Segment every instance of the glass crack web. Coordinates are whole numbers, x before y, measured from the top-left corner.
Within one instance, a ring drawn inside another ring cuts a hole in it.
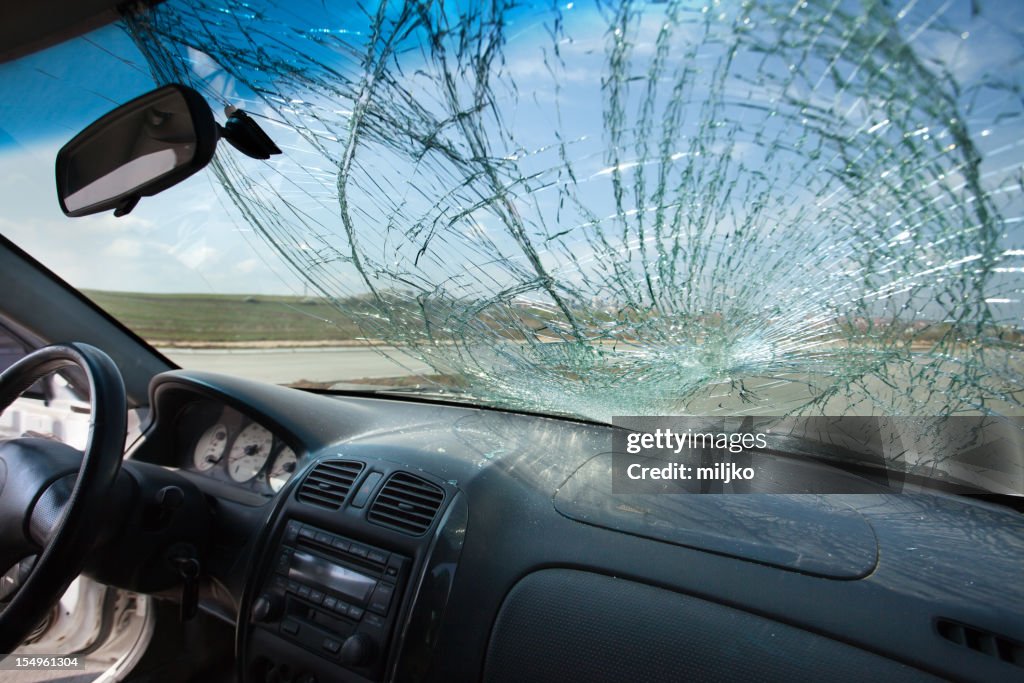
[[[629,2],[619,3],[395,2],[377,7],[314,2],[222,2],[169,2],[126,22],[159,82],[189,82],[214,103],[238,105],[255,115],[285,152],[270,162],[254,162],[222,146],[213,168],[239,213],[297,274],[372,340],[399,347],[432,366],[438,384],[494,405],[594,418],[646,414],[1005,415],[1021,413],[1022,129],[1021,73],[1023,9],[1014,2]]]

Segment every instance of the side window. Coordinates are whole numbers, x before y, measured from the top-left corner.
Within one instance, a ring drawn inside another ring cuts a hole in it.
[[[79,449],[84,448],[88,433],[89,417],[89,404],[62,374],[54,373],[42,379],[27,391],[0,415],[0,439],[30,436],[56,439]],[[9,322],[0,317],[0,371],[4,370],[39,345],[25,334],[18,333]]]
[[[0,322],[0,373],[26,354],[26,349],[24,343],[18,339]]]

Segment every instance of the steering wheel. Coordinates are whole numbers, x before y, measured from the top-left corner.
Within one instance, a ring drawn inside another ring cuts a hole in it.
[[[90,399],[91,419],[84,454],[58,441],[40,438],[18,438],[0,442],[0,572],[7,571],[3,588],[7,605],[0,614],[0,654],[13,651],[38,624],[83,568],[88,554],[107,522],[109,500],[121,465],[126,435],[127,406],[124,384],[116,364],[102,351],[84,343],[46,346],[22,358],[0,375],[0,412],[7,408],[22,392],[53,371],[77,365],[87,378]]]

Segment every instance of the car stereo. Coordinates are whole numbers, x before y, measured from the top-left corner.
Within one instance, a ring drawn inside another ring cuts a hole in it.
[[[252,619],[255,624],[334,662],[371,676],[381,670],[410,562],[408,558],[290,519],[285,526],[284,535],[273,556],[272,568],[252,606]]]

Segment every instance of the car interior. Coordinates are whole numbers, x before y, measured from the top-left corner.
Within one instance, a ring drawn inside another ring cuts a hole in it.
[[[805,442],[800,453],[771,442],[735,459],[758,477],[685,490],[631,487],[619,477],[627,426],[574,411],[570,392],[565,407],[470,400],[458,392],[368,391],[353,385],[299,387],[181,366],[67,280],[4,227],[0,240],[0,543],[4,551],[0,652],[9,653],[1,679],[30,681],[568,681],[905,680],[1016,681],[1024,677],[1024,459],[1018,418],[1010,435],[971,452],[974,478],[844,460],[835,443]],[[111,172],[86,162],[101,127],[66,130],[56,163],[59,206],[71,223],[92,210],[132,216],[179,183],[227,154],[255,167],[290,147],[267,121],[240,111],[215,124],[203,94],[170,79],[122,107],[180,107],[194,127],[174,132],[177,158],[147,190],[88,187],[91,175]],[[2,10],[3,62],[14,62],[125,19],[122,2],[11,3]],[[114,166],[133,140],[110,137],[92,149]],[[71,668],[29,672],[11,663],[73,658]],[[729,430],[751,431],[758,426],[730,411],[713,416]],[[585,371],[562,355],[559,367],[576,379]],[[1017,368],[1008,360],[1004,373],[1019,387]],[[1016,336],[999,348],[1019,354]]]

